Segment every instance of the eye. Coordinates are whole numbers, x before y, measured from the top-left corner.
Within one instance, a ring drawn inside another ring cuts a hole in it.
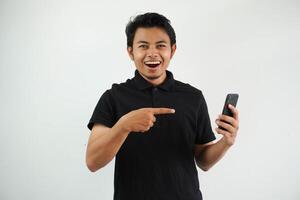
[[[165,48],[167,46],[164,44],[160,44],[156,46],[159,48]]]
[[[139,48],[143,48],[144,49],[148,47],[146,46],[148,45],[142,44],[137,47]]]

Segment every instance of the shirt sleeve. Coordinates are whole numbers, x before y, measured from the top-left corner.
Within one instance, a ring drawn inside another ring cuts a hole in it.
[[[99,123],[111,128],[115,123],[115,115],[113,102],[112,97],[108,89],[102,95],[99,100],[95,108],[87,126],[91,131],[95,123]]]
[[[197,132],[195,144],[204,144],[212,141],[216,139],[216,138],[212,130],[211,125],[210,119],[208,111],[206,102],[202,93],[201,92],[200,99],[200,103],[198,112],[197,117]]]

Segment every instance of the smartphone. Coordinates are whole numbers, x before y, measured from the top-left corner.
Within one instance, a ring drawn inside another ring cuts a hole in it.
[[[231,111],[228,107],[229,104],[234,105],[232,106],[236,107],[239,96],[238,94],[230,93],[232,94],[227,94],[224,105],[223,109],[222,114],[225,115],[233,117],[233,113]],[[223,130],[225,129],[221,127],[220,127],[219,128]]]
[[[233,113],[231,111],[228,107],[229,104],[233,105],[235,108],[238,100],[239,95],[237,94],[227,94],[223,109],[222,113],[223,115],[227,115],[233,117]]]

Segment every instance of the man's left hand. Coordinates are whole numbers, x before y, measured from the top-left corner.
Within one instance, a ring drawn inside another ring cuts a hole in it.
[[[217,133],[223,135],[222,141],[223,140],[227,145],[231,146],[234,144],[237,134],[239,127],[238,110],[233,106],[229,104],[228,106],[232,113],[233,113],[233,117],[232,117],[225,115],[219,115],[219,116],[215,121],[217,125],[225,129],[226,130],[223,130],[217,127],[215,129]]]

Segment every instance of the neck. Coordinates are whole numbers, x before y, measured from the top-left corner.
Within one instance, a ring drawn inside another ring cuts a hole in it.
[[[163,74],[158,77],[154,79],[149,78],[145,76],[142,74],[141,75],[142,77],[154,86],[160,85],[161,84],[165,81],[166,77],[166,72],[163,73]]]

